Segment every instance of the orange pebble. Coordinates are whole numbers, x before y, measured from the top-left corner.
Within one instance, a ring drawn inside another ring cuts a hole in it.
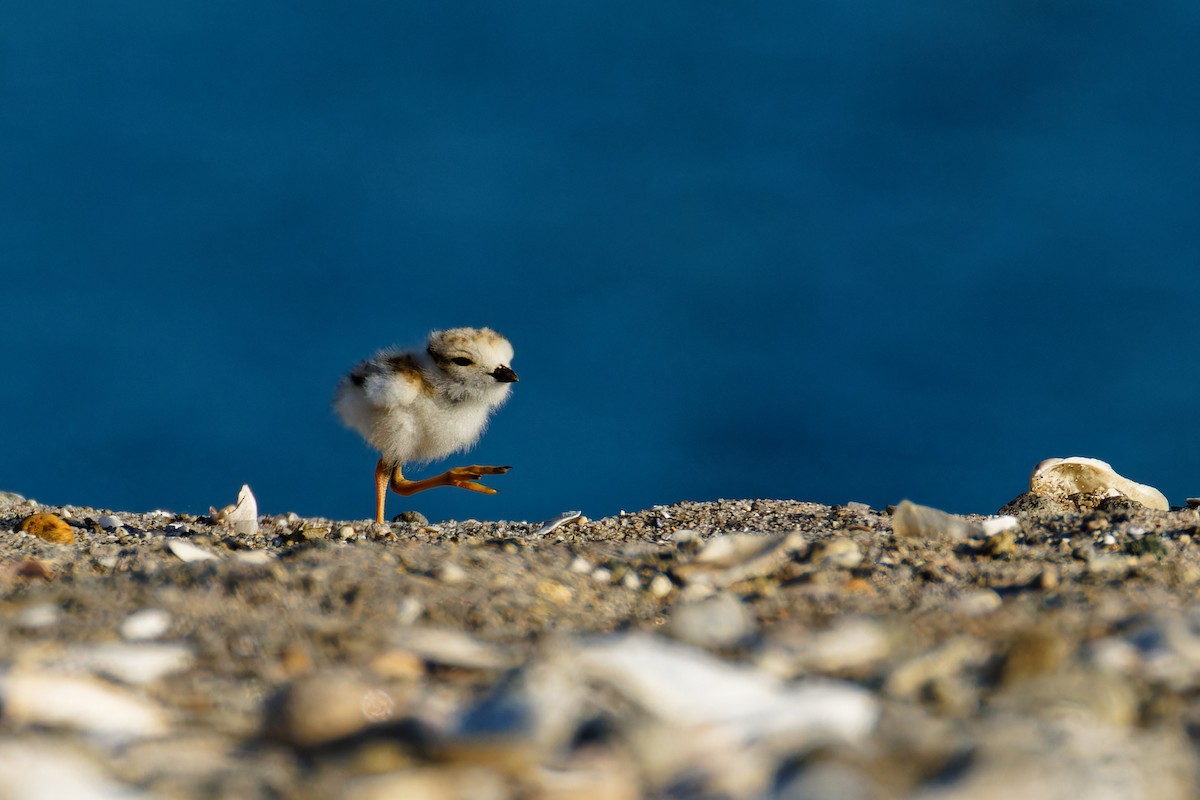
[[[75,534],[73,528],[57,515],[46,513],[32,515],[21,523],[19,530],[33,534],[46,541],[61,544],[67,544],[75,542]]]

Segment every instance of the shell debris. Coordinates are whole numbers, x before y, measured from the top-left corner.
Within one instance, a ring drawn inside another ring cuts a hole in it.
[[[1120,475],[1106,462],[1094,458],[1076,457],[1045,459],[1036,466],[1030,480],[1030,493],[1044,497],[1073,501],[1082,508],[1092,506],[1106,498],[1122,496],[1140,503],[1148,508],[1164,511],[1171,510],[1166,496],[1153,487],[1138,483]],[[1095,502],[1086,502],[1084,498],[1093,498]]]
[[[582,511],[573,510],[562,513],[544,522],[535,530],[529,536],[541,536],[546,534],[567,523],[581,518]]]
[[[258,509],[256,499],[248,485],[243,485],[239,491],[237,503],[218,510],[210,506],[210,516],[215,523],[230,525],[237,533],[245,535],[255,535],[258,531]]]

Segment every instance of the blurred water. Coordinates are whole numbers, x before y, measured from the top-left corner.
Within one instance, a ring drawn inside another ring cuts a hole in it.
[[[677,500],[763,496],[883,505],[906,497],[958,511],[991,511],[1017,493],[1041,457],[1095,455],[1180,502],[1200,490],[1200,453],[1192,429],[1200,382],[1191,362],[1200,238],[1200,106],[1193,58],[1200,7],[1178,0],[1124,7],[1078,2],[863,2],[442,4],[64,2],[0,7],[0,266],[3,290],[0,486],[49,502],[197,512],[232,501],[241,482],[251,483],[265,511],[361,518],[371,514],[373,454],[333,418],[328,401],[340,373],[381,345],[418,343],[432,327],[492,325],[514,341],[520,385],[468,462],[514,464],[493,498],[443,490],[388,504],[438,517],[543,518],[573,507],[595,516]]]

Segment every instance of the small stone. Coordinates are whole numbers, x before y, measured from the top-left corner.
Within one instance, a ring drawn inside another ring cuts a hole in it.
[[[669,595],[674,588],[673,582],[664,574],[658,572],[651,580],[648,587],[649,592],[655,597],[661,599]]]
[[[242,551],[237,551],[234,555],[234,559],[237,563],[248,566],[265,566],[275,560],[274,554],[266,550],[246,550]]]
[[[36,630],[49,627],[57,623],[62,617],[62,612],[58,605],[53,603],[40,603],[23,608],[16,614],[15,621],[18,627],[27,630]]]
[[[75,534],[72,527],[57,515],[49,513],[40,513],[28,517],[21,523],[19,530],[32,534],[46,541],[59,544],[67,544],[75,542]]]
[[[640,590],[642,587],[641,581],[637,573],[631,570],[624,574],[622,581],[623,586],[631,590]]]
[[[936,509],[915,504],[904,499],[897,508],[893,516],[893,530],[897,536],[905,538],[961,540],[971,537],[979,532],[979,528],[961,517]]]
[[[568,568],[572,573],[581,574],[586,574],[592,571],[592,565],[587,559],[582,556],[576,556],[571,562]]]
[[[812,562],[818,566],[825,566],[844,569],[853,569],[859,566],[865,558],[859,547],[853,540],[842,537],[837,537],[817,544],[813,549]]]
[[[641,633],[597,639],[571,654],[573,674],[615,693],[670,729],[670,736],[685,741],[696,737],[725,744],[717,749],[705,748],[706,757],[728,750],[728,742],[752,742],[764,736],[792,743],[800,741],[815,749],[827,743],[853,746],[864,740],[875,726],[880,714],[880,703],[869,690],[849,683],[819,679],[786,684],[761,669],[735,664],[685,644]]]
[[[298,533],[306,541],[313,542],[326,539],[330,533],[332,529],[329,524],[317,521],[307,521],[301,524]]]
[[[166,610],[155,608],[148,608],[130,614],[122,623],[119,629],[120,636],[129,641],[140,641],[157,639],[163,636],[170,627],[172,620],[171,616]]]
[[[102,528],[106,530],[115,530],[124,526],[125,524],[119,517],[112,515],[104,514],[97,520],[97,524]]]
[[[596,582],[603,584],[611,584],[613,577],[612,571],[604,567],[598,567],[592,571],[591,576]]]
[[[1007,558],[1012,556],[1017,552],[1016,537],[1013,531],[1007,529],[987,537],[983,546],[983,552],[993,558]]]
[[[353,526],[349,525],[344,525],[339,530],[338,535],[341,540],[346,541],[353,540],[357,535]]]
[[[894,667],[884,684],[884,691],[891,696],[903,699],[914,699],[934,681],[956,679],[966,668],[984,663],[989,655],[985,644],[973,638],[962,636],[947,641],[939,646]]]
[[[776,634],[759,659],[759,665],[765,670],[787,680],[809,673],[863,673],[886,661],[892,651],[892,643],[887,631],[879,622],[865,618],[851,617],[836,621],[829,629],[816,631],[801,629]]]
[[[1094,556],[1088,560],[1087,571],[1089,575],[1104,578],[1115,578],[1122,577],[1128,573],[1132,566],[1127,556],[1105,554]]]
[[[415,654],[407,651],[391,649],[383,652],[371,659],[368,666],[372,672],[382,678],[393,680],[416,680],[421,678],[426,674],[425,661]]]
[[[351,735],[369,726],[390,719],[396,708],[387,692],[367,684],[353,675],[327,672],[304,677],[281,692],[273,701],[268,712],[267,730],[272,738],[294,746],[308,748]]]
[[[425,612],[425,606],[418,598],[411,596],[407,596],[400,600],[397,606],[396,613],[396,622],[399,626],[404,627],[413,625]]]
[[[397,631],[393,640],[394,648],[412,653],[431,663],[468,669],[505,669],[514,665],[514,655],[506,649],[475,638],[464,632],[454,630],[429,627],[408,627]]]
[[[464,582],[468,579],[468,575],[465,569],[458,565],[452,562],[444,562],[437,567],[434,572],[435,577],[442,582],[448,584],[460,584]]]
[[[831,762],[810,761],[802,771],[789,781],[782,792],[773,796],[794,799],[838,798],[838,800],[871,800],[880,796],[868,777],[863,771],[850,766]]]
[[[703,547],[691,562],[683,564],[674,570],[675,575],[686,583],[705,583],[717,588],[723,588],[741,581],[774,574],[794,560],[807,546],[803,533],[795,531],[786,535],[770,534],[734,533],[717,535],[703,543]],[[681,532],[676,532],[676,542]]]
[[[846,502],[845,508],[848,510],[860,512],[869,512],[871,509],[870,505],[866,503],[855,501]]]
[[[7,800],[45,800],[61,798],[76,800],[149,800],[149,795],[114,781],[109,770],[100,760],[56,737],[27,734],[0,739],[0,774],[3,778],[3,797]]]
[[[968,593],[958,600],[955,607],[958,612],[966,616],[980,616],[995,611],[1003,606],[1003,601],[999,594],[991,589],[979,589]]]
[[[1060,578],[1058,569],[1052,565],[1048,565],[1043,568],[1038,580],[1039,588],[1046,592],[1055,589],[1059,584]]]
[[[1186,498],[1186,507],[1190,509],[1200,509],[1200,498],[1192,497]]]
[[[537,588],[538,593],[545,598],[558,605],[564,605],[569,603],[573,600],[574,594],[570,588],[558,582],[551,580],[543,580],[538,583]]]
[[[1007,685],[1036,676],[1052,672],[1064,662],[1071,651],[1071,646],[1061,633],[1049,627],[1035,627],[1021,633],[1014,642],[1009,651],[1002,670],[1002,682]]]
[[[355,777],[344,783],[331,784],[330,790],[316,796],[339,796],[349,800],[384,800],[388,798],[413,798],[417,800],[453,800],[457,798],[470,798],[474,800],[510,800],[514,797],[502,774],[476,765],[452,765],[448,766],[426,766],[386,772],[382,774]]]
[[[398,522],[409,526],[418,527],[427,526],[429,523],[427,518],[417,511],[409,510],[396,515],[393,519],[393,522]]]
[[[696,602],[678,604],[673,609],[666,631],[677,639],[702,648],[713,649],[737,646],[754,634],[757,628],[757,622],[752,613],[736,595],[724,591],[708,599]]]
[[[26,558],[17,563],[15,569],[15,574],[20,577],[27,578],[36,578],[47,581],[53,580],[57,577],[56,573],[48,563],[42,560],[34,558]]]
[[[176,643],[125,643],[113,642],[86,646],[70,650],[65,659],[80,664],[91,672],[128,684],[141,685],[152,683],[167,675],[185,670],[196,660],[192,649],[187,645]]]

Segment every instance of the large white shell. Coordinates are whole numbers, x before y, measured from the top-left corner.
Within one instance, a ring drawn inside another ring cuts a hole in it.
[[[1110,464],[1093,458],[1080,457],[1046,459],[1038,464],[1031,477],[1030,490],[1033,494],[1066,502],[1072,502],[1069,498],[1073,495],[1091,496],[1100,499],[1123,496],[1140,503],[1149,508],[1166,511],[1170,509],[1169,502],[1163,494],[1152,487],[1137,483],[1116,473]]]
[[[258,532],[258,512],[256,499],[248,485],[242,485],[236,505],[227,506],[219,510],[210,507],[210,516],[216,524],[225,523],[230,525],[237,533],[245,535],[252,535]]]
[[[87,675],[62,675],[23,671],[15,671],[0,679],[0,698],[3,702],[7,721],[20,727],[64,727],[120,741],[165,734],[170,724],[164,709],[137,694]]]

